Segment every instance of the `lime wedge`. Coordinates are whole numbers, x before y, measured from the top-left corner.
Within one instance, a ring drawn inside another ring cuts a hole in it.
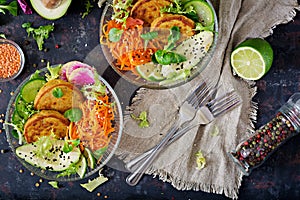
[[[272,64],[273,60],[273,52],[272,48],[268,42],[260,38],[252,38],[254,39],[249,39],[243,42],[235,48],[231,54],[231,64],[233,68],[237,75],[244,79],[249,80],[258,80],[268,72]]]
[[[83,154],[86,159],[87,159],[87,163],[90,168],[93,169],[94,169],[96,164],[95,162],[95,158],[93,156],[91,151],[89,150],[91,149],[85,148]]]
[[[147,80],[156,82],[161,81],[165,79],[161,74],[161,70],[159,65],[154,64],[153,62],[149,62],[149,63],[144,64],[136,67],[136,71],[138,72],[141,77]]]
[[[194,0],[192,1],[188,1],[188,2],[184,4],[184,8],[187,9],[191,7],[195,10],[198,16],[199,20],[200,23],[204,26],[209,26],[213,24],[214,22],[214,13],[212,8],[206,1],[200,0]]]
[[[79,178],[83,178],[85,175],[87,167],[87,162],[84,156],[81,155],[79,160],[76,164],[76,173],[81,177]]]

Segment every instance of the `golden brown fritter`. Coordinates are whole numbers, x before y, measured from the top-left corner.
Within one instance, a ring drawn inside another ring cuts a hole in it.
[[[82,103],[84,99],[83,95],[82,94],[79,89],[72,84],[63,80],[57,79],[53,80],[51,80],[46,83],[40,90],[37,95],[34,102],[34,108],[37,110],[55,110],[61,112],[59,113],[63,113],[67,110],[73,107],[78,107],[80,103]],[[53,94],[54,90],[58,90],[58,89],[62,91],[62,95],[61,97],[57,97]]]
[[[37,139],[43,136],[47,136],[51,134],[52,133],[54,133],[59,140],[59,138],[63,138],[66,136],[67,128],[70,122],[60,113],[56,111],[52,110],[43,110],[31,116],[26,122],[24,126],[24,134],[25,140],[29,143],[37,141]]]
[[[195,22],[192,20],[182,15],[174,14],[166,14],[154,20],[151,24],[151,31],[155,31],[159,32],[157,40],[161,40],[161,42],[166,43],[167,43],[167,39],[170,33],[170,29],[174,26],[175,26],[179,27],[181,35],[180,38],[181,39],[177,42],[180,42],[194,35],[195,33],[193,29],[195,28]]]
[[[152,22],[152,21],[161,16],[160,9],[161,11],[161,8],[165,7],[171,4],[173,2],[170,0],[138,0],[134,5],[131,10],[131,17],[140,19],[144,21],[144,25],[145,27],[149,27]]]

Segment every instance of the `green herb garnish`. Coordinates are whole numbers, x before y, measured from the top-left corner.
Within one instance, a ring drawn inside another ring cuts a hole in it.
[[[46,39],[48,39],[49,35],[49,33],[53,31],[54,29],[54,24],[50,25],[41,26],[38,28],[33,28],[31,27],[32,23],[27,22],[22,24],[22,27],[25,28],[28,34],[28,38],[29,37],[31,33],[34,39],[35,39],[38,46],[38,48],[40,51],[43,50],[43,46],[45,38]]]
[[[78,108],[72,108],[70,109],[66,111],[65,110],[64,116],[70,120],[72,122],[76,122],[80,120],[82,116],[82,111]]]
[[[153,32],[149,32],[142,34],[141,33],[141,38],[144,39],[145,43],[144,44],[144,48],[145,50],[147,46],[149,41],[156,38],[158,36],[158,32],[154,31]]]
[[[5,4],[8,2],[5,0],[0,0],[0,13],[1,13],[5,14],[5,10],[6,10],[12,14],[13,16],[17,16],[18,7],[17,2],[18,1],[13,1],[8,4],[9,5]]]
[[[52,95],[57,98],[61,98],[63,95],[63,90],[62,92],[61,88],[54,88],[52,91]]]
[[[80,140],[78,139],[76,140],[66,140],[64,144],[63,149],[62,149],[64,153],[68,153],[72,151],[74,147],[76,147],[80,144]]]
[[[118,42],[121,38],[122,35],[124,31],[116,28],[112,28],[111,30],[110,28],[109,35],[109,40],[112,42]]]
[[[147,119],[147,113],[146,111],[142,111],[139,115],[138,117],[133,114],[130,114],[130,115],[132,119],[140,121],[139,126],[139,127],[144,128],[149,127],[149,123]]]

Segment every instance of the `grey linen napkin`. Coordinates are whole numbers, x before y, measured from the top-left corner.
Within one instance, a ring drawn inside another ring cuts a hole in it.
[[[133,100],[125,117],[124,130],[119,147],[116,152],[117,156],[126,162],[154,146],[164,137],[167,131],[175,121],[177,107],[184,99],[189,91],[197,85],[202,77],[212,80],[220,86],[217,95],[232,89],[237,91],[243,102],[239,107],[214,121],[208,125],[195,128],[191,130],[181,138],[166,149],[153,164],[146,173],[157,176],[162,180],[169,182],[179,190],[190,190],[210,192],[221,194],[234,199],[238,198],[238,192],[242,179],[242,174],[229,157],[227,153],[234,149],[239,142],[254,132],[253,122],[256,116],[256,107],[252,99],[256,91],[255,82],[246,82],[232,75],[229,58],[233,48],[239,43],[248,38],[259,37],[264,38],[271,34],[276,25],[289,22],[296,14],[295,9],[300,9],[296,0],[241,0],[221,1],[217,0],[212,2],[218,14],[219,26],[219,36],[217,48],[211,61],[201,75],[190,82],[179,87],[165,90],[140,89]],[[142,111],[148,111],[150,128],[139,128],[137,122],[129,117],[128,112],[137,115]],[[196,153],[201,150],[206,160],[206,165],[202,170],[196,169]]]

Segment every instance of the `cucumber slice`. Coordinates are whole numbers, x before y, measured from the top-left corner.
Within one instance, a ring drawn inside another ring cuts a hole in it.
[[[16,99],[15,104],[15,111],[18,113],[19,117],[24,118],[26,121],[27,119],[26,108],[26,104],[23,99],[22,99],[20,94],[19,94]]]
[[[44,79],[34,79],[25,83],[21,89],[20,93],[23,100],[28,103],[33,102],[36,96],[40,89],[46,82]]]
[[[14,110],[12,116],[12,123],[17,124],[22,121],[23,118],[18,114],[17,110]]]
[[[192,7],[196,12],[199,18],[199,22],[205,27],[210,26],[214,23],[214,13],[212,8],[206,1],[200,0],[195,0],[191,1],[188,1],[185,5],[184,3],[184,8],[186,9],[190,7]]]

